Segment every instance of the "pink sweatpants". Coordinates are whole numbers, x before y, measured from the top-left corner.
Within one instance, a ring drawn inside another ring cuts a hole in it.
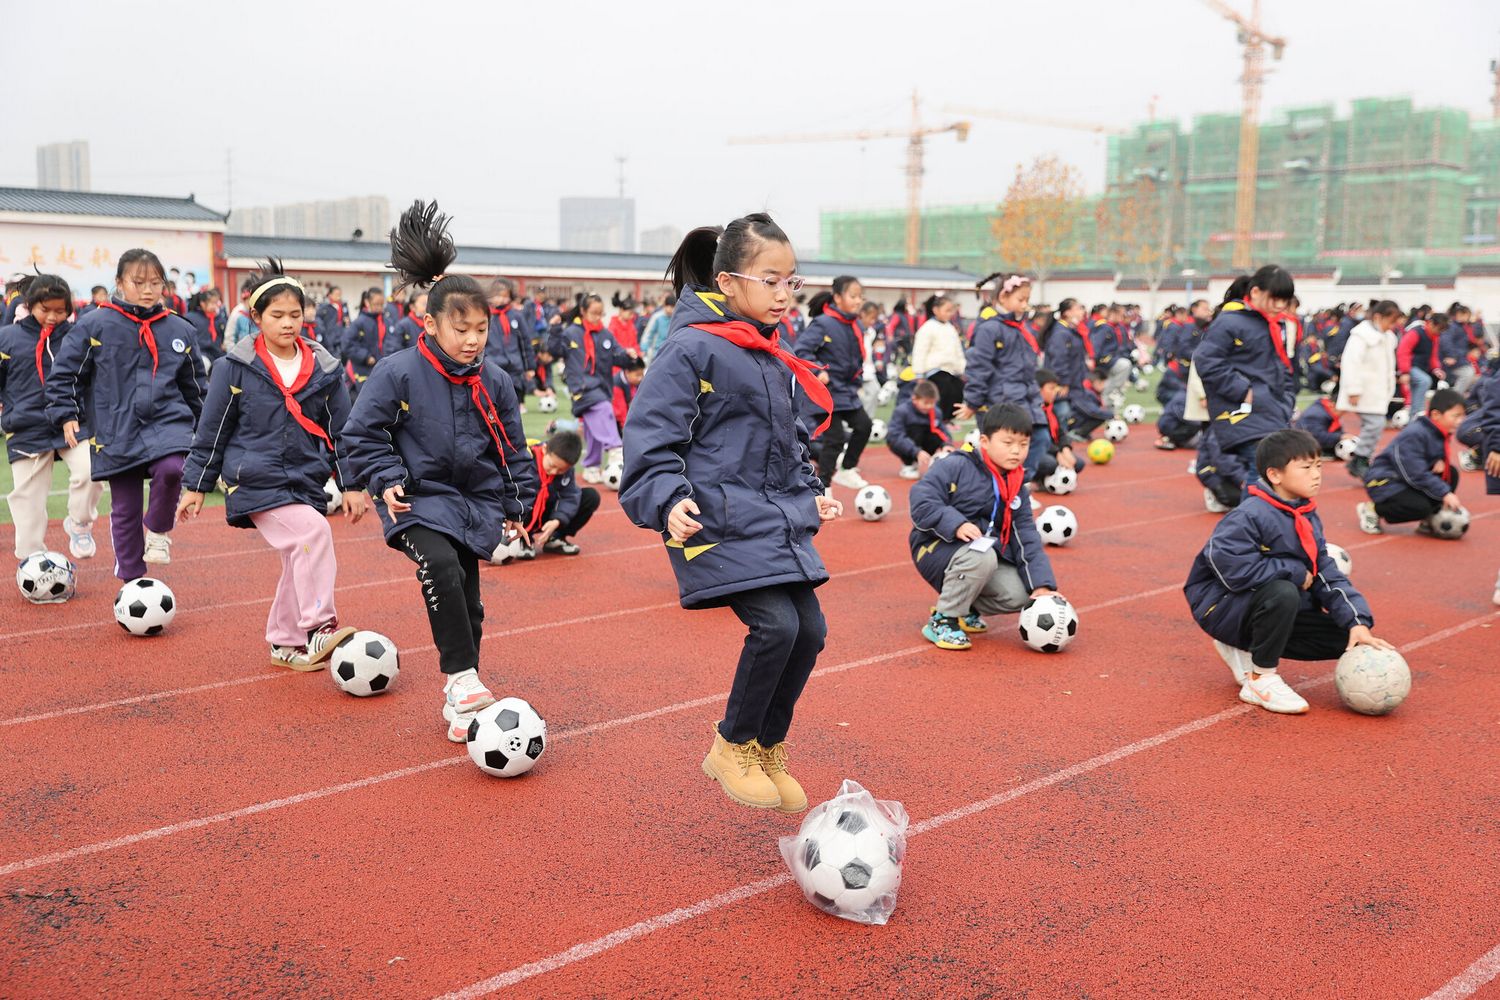
[[[295,647],[307,644],[308,633],[336,616],[334,601],[336,567],[331,530],[324,514],[305,504],[290,504],[251,515],[251,520],[262,536],[281,556],[282,572],[267,620],[266,637],[270,644]]]

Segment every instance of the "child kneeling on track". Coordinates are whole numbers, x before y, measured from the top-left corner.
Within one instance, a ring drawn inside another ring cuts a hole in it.
[[[834,398],[813,364],[791,353],[781,342],[779,325],[802,282],[788,237],[767,214],[753,214],[719,227],[702,227],[689,232],[667,269],[677,301],[668,338],[647,372],[625,426],[621,506],[635,524],[662,534],[685,609],[730,607],[748,630],[722,720],[702,767],[736,803],[792,813],[806,809],[807,796],[787,769],[786,738],[797,702],[823,648],[827,627],[814,589],[830,578],[811,540],[821,525],[842,513],[813,469],[807,428],[798,415],[802,394],[825,415],[833,412]]]
[[[1280,660],[1333,660],[1358,644],[1391,650],[1391,644],[1372,635],[1373,616],[1367,603],[1329,556],[1314,499],[1321,486],[1321,448],[1308,432],[1288,429],[1274,432],[1262,438],[1255,451],[1259,480],[1247,486],[1244,501],[1221,520],[1194,562],[1183,590],[1196,622],[1209,635],[1240,687],[1239,700],[1275,713],[1302,714],[1309,704],[1278,675]]]
[[[1339,411],[1328,397],[1320,397],[1312,403],[1297,416],[1292,428],[1307,431],[1318,441],[1325,457],[1333,455],[1338,444],[1346,436]]]
[[[926,472],[933,460],[953,449],[952,428],[941,419],[938,412],[942,393],[935,383],[922,379],[915,383],[908,398],[894,407],[888,425],[887,446],[904,463],[899,474],[903,479],[916,479]]]
[[[1074,439],[1063,418],[1057,411],[1059,403],[1063,400],[1063,388],[1057,375],[1048,369],[1038,369],[1036,377],[1041,394],[1043,414],[1047,422],[1048,442],[1039,460],[1033,483],[1040,484],[1060,467],[1068,468],[1077,475],[1082,472],[1083,467],[1072,447]]]
[[[582,454],[582,440],[578,434],[564,430],[553,433],[546,442],[532,447],[540,483],[527,525],[533,550],[577,556],[581,549],[572,539],[590,520],[600,505],[600,493],[592,487],[579,488],[575,475],[575,467]]]
[[[1056,583],[1031,511],[1023,464],[1032,440],[1033,420],[1029,412],[1014,404],[996,404],[981,414],[979,447],[972,451],[957,451],[939,460],[910,490],[912,529],[908,541],[917,570],[940,596],[921,634],[941,649],[960,650],[970,648],[969,634],[988,631],[982,616],[1019,613],[1030,598],[1054,592]]]
[[[336,646],[356,630],[339,624],[335,604],[336,561],[323,488],[331,465],[349,523],[358,522],[368,508],[365,495],[352,481],[339,436],[350,409],[349,393],[340,361],[325,348],[300,337],[306,300],[303,289],[272,257],[254,277],[255,287],[245,305],[259,332],[235,344],[211,372],[209,392],[183,475],[185,488],[177,507],[178,520],[195,518],[220,475],[225,477],[225,518],[232,527],[256,529],[281,556],[282,572],[265,626],[272,664],[300,671],[320,670]]]
[[[470,277],[446,273],[457,253],[436,204],[416,202],[403,213],[391,237],[391,261],[405,285],[428,288],[427,314],[416,348],[383,359],[363,385],[343,433],[353,477],[368,486],[382,520],[386,541],[415,563],[445,684],[443,714],[447,739],[462,743],[475,713],[496,700],[477,675],[484,614],[478,560],[489,558],[508,529],[529,542],[524,523],[538,492],[536,464],[526,449],[513,383],[484,353],[490,319],[485,291]]]
[[[109,484],[111,499],[111,527],[116,577],[124,581],[145,577],[147,564],[169,564],[171,540],[184,463],[203,404],[202,369],[192,349],[197,337],[192,324],[165,309],[161,300],[167,274],[156,254],[140,248],[125,251],[117,266],[117,295],[82,318],[61,341],[47,384],[47,416],[73,447],[83,421],[92,426],[91,477]],[[151,485],[148,507],[143,484],[149,478]]]
[[[28,316],[0,329],[0,427],[4,433],[14,487],[7,498],[15,529],[14,554],[18,560],[46,549],[45,535],[48,524],[47,502],[55,459],[61,458],[69,470],[68,513],[62,524],[69,539],[68,552],[76,559],[88,559],[97,553],[92,531],[104,485],[92,481],[87,423],[77,431],[72,445],[46,416],[46,383],[52,370],[55,353],[73,326],[67,318],[73,307],[70,287],[61,276],[40,273],[23,277],[18,284]]]
[[[1186,420],[1186,410],[1188,398],[1188,388],[1184,386],[1173,393],[1164,406],[1156,425],[1159,435],[1154,447],[1163,450],[1175,450],[1194,446],[1202,429],[1202,422]]]
[[[1454,389],[1439,389],[1430,398],[1427,413],[1410,421],[1372,462],[1363,478],[1368,500],[1359,503],[1356,508],[1361,530],[1368,534],[1382,534],[1381,521],[1396,523],[1418,521],[1417,533],[1430,534],[1431,528],[1427,520],[1443,508],[1458,510],[1462,507],[1456,495],[1460,473],[1450,460],[1449,441],[1464,418],[1466,410],[1464,396]]]

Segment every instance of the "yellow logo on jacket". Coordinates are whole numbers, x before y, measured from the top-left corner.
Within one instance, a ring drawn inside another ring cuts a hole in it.
[[[716,547],[717,543],[711,543],[700,545],[689,545],[673,540],[667,540],[666,547],[683,550],[685,561],[690,561],[712,548]]]

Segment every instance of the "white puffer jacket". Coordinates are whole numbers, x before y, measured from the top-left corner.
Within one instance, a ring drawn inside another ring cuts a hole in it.
[[[1368,318],[1351,329],[1342,357],[1339,394],[1336,405],[1339,410],[1373,414],[1384,414],[1396,390],[1396,356],[1397,339],[1391,331],[1382,332]],[[1358,403],[1351,401],[1354,396],[1358,397]]]

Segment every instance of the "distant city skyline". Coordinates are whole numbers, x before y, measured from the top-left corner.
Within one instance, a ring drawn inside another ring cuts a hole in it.
[[[37,147],[36,153],[37,169],[37,187],[65,191],[92,191],[89,142],[85,141],[51,143]]]
[[[387,239],[392,223],[390,200],[384,196],[369,195],[276,205],[237,208],[230,214],[227,230],[231,234],[349,240],[357,230],[362,241],[379,241]]]

